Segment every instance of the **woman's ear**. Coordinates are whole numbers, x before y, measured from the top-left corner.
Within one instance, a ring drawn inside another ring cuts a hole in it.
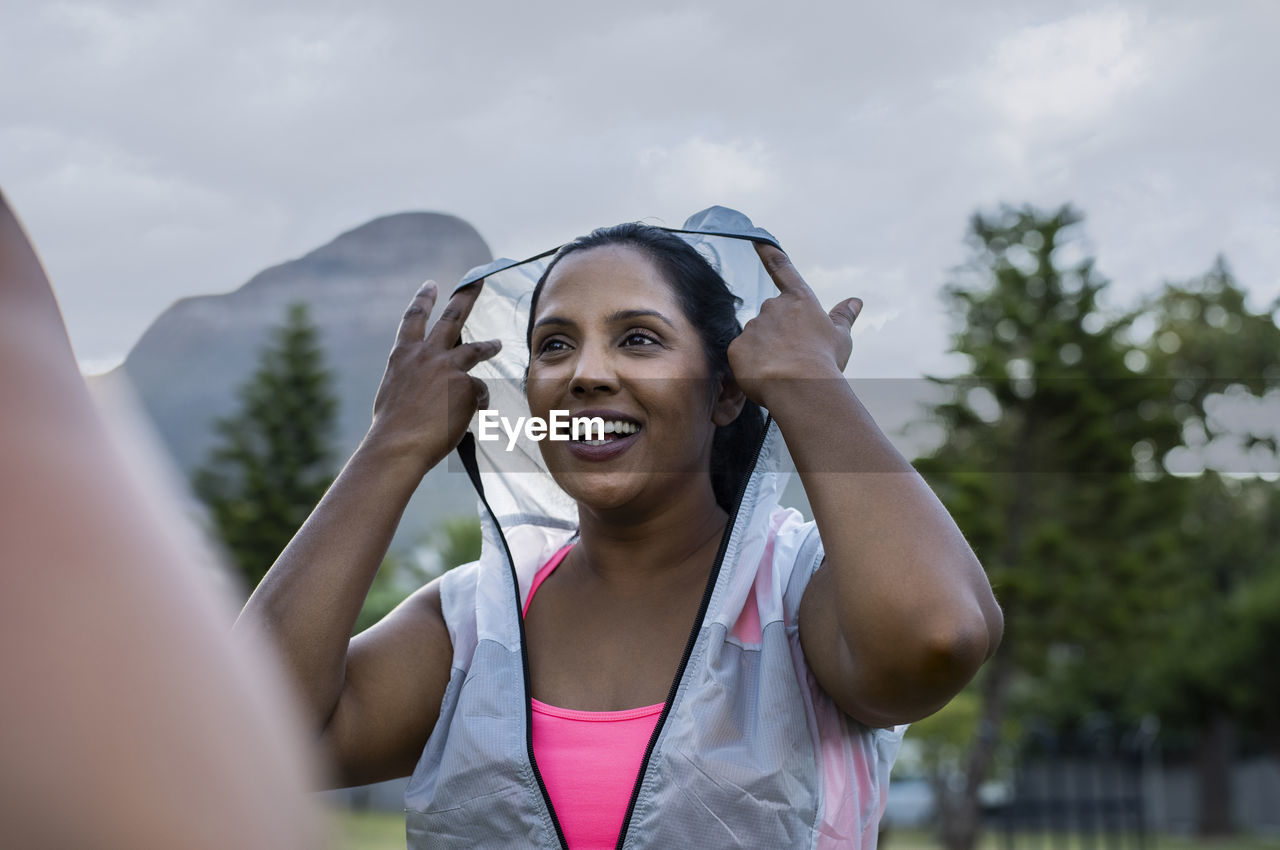
[[[715,401],[712,413],[712,421],[718,426],[724,426],[732,423],[742,411],[746,399],[745,395],[736,382],[731,373],[726,373],[721,380],[719,393]]]

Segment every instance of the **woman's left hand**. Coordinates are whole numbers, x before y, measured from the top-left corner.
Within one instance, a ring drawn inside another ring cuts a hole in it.
[[[779,294],[764,301],[757,316],[748,321],[743,331],[728,347],[728,356],[735,381],[750,399],[768,408],[770,393],[797,379],[840,378],[851,354],[851,328],[862,307],[861,299],[854,297],[843,300],[827,312],[783,251],[767,243],[754,243],[764,266],[779,289]]]

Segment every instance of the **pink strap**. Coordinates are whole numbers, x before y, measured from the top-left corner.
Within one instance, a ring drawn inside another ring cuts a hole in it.
[[[530,589],[522,610],[522,615],[525,615],[535,593],[542,583],[559,564],[575,543],[571,541],[558,550],[538,571],[533,578]]]

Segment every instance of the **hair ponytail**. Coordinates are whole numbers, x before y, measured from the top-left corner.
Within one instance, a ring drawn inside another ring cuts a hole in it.
[[[736,509],[739,496],[753,467],[757,451],[764,434],[765,420],[762,407],[747,399],[738,417],[730,424],[718,427],[713,437],[711,456],[711,477],[717,503],[732,516]]]

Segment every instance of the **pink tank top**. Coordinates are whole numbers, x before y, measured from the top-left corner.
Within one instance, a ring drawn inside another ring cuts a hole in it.
[[[617,711],[584,711],[554,707],[531,697],[532,717],[532,742],[536,761],[570,850],[611,850],[615,845],[647,745],[665,703]],[[538,587],[561,562],[573,543],[559,549],[535,575],[524,608],[525,613]]]

